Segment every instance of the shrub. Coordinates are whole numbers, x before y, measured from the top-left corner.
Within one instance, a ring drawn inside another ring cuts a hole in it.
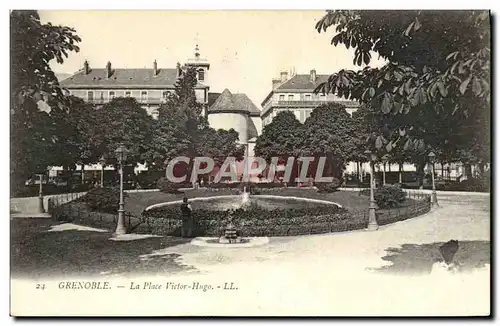
[[[120,191],[118,187],[111,188],[96,188],[91,190],[86,194],[80,198],[78,200],[86,203],[91,210],[96,211],[107,213],[115,213],[119,207]],[[124,192],[124,197],[128,196]]]
[[[269,210],[256,206],[246,210],[242,209],[219,211],[200,209],[196,209],[192,212],[196,225],[195,231],[197,235],[218,236],[222,234],[231,214],[233,221],[241,235],[248,236],[265,236],[279,235],[283,236],[290,235],[330,232],[338,222],[344,223],[351,218],[346,209],[334,205],[323,206]],[[172,205],[150,210],[143,213],[144,219],[154,234],[177,235],[181,221],[180,206]],[[321,231],[311,229],[311,225],[321,225]]]
[[[157,187],[161,192],[173,194],[179,193],[180,184],[177,184],[172,182],[166,178],[164,177],[163,177],[159,179],[157,183]]]
[[[161,179],[165,172],[161,171],[145,171],[140,173],[137,176],[137,182],[143,190],[144,189],[152,189],[156,188],[159,179]]]
[[[491,179],[486,176],[484,177],[474,178],[465,180],[461,182],[460,182],[459,186],[460,190],[464,191],[479,192],[488,192],[490,191],[490,187]]]
[[[359,192],[359,195],[364,196],[370,196],[370,188],[363,188],[365,189],[361,189]]]
[[[397,207],[404,203],[406,199],[406,194],[399,186],[393,185],[386,185],[376,189],[374,194],[374,198],[379,208],[392,208]]]
[[[333,178],[333,181],[331,182],[326,182],[316,183],[316,186],[318,190],[318,192],[323,193],[331,193],[337,191],[338,189],[342,184],[343,183],[342,180],[336,179],[338,178]]]

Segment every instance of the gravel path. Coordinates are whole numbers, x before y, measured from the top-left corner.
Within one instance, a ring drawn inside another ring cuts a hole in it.
[[[208,282],[223,279],[231,280],[240,286],[238,300],[224,300],[225,296],[213,302],[203,299],[203,311],[212,307],[213,311],[221,311],[220,305],[224,305],[224,312],[249,314],[298,315],[484,315],[489,313],[489,273],[490,233],[489,196],[479,196],[453,195],[440,198],[441,206],[424,216],[382,227],[376,232],[358,231],[344,233],[282,238],[272,238],[269,244],[261,247],[225,249],[205,248],[185,244],[158,251],[154,254],[176,253],[181,255],[181,263],[194,267],[203,273]],[[451,239],[456,239],[461,243],[456,258],[462,270],[460,274],[438,275],[431,274],[432,265],[440,259],[439,245]]]

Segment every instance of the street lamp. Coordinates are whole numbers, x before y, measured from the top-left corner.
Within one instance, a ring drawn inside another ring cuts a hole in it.
[[[105,187],[104,186],[104,168],[106,163],[106,159],[105,159],[104,155],[102,156],[101,157],[99,161],[101,166],[101,188]]]
[[[115,150],[116,157],[118,161],[120,170],[120,199],[118,213],[118,220],[117,227],[115,233],[117,235],[121,235],[127,233],[124,225],[124,211],[123,188],[123,164],[125,160],[126,162],[127,156],[128,151],[125,146],[121,145]]]
[[[432,205],[437,207],[438,205],[436,189],[435,184],[435,168],[434,164],[436,155],[431,151],[428,155],[429,161],[431,165],[431,172],[432,188],[432,192],[431,201]]]
[[[38,205],[38,212],[41,213],[45,213],[44,205],[43,200],[43,185],[42,187],[43,181],[43,174],[37,174],[38,178],[39,176],[40,184],[39,188]]]
[[[374,196],[374,163],[376,159],[376,154],[372,153],[369,149],[364,152],[365,153],[370,163],[370,194],[369,217],[367,230],[377,230],[378,228],[378,224],[376,218],[376,209],[378,208],[375,201]]]

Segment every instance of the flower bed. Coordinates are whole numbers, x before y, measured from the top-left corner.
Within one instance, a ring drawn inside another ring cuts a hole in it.
[[[272,210],[267,207],[253,207],[249,210],[238,210],[233,213],[234,223],[241,236],[287,236],[339,232],[363,229],[368,225],[368,202],[364,196],[359,196],[357,192],[340,191],[333,193],[319,193],[314,189],[289,188],[285,189],[271,188],[264,190],[283,197],[289,196],[324,200],[341,204],[344,208],[339,208],[335,205],[316,206],[306,202],[300,203],[293,208],[282,207]],[[130,194],[126,202],[127,215],[125,223],[129,232],[176,236],[180,235],[182,221],[179,204],[172,204],[155,208],[144,212],[144,207],[183,199],[181,194],[167,194],[158,192]],[[60,205],[48,205],[54,219],[112,230],[116,228],[117,214],[93,211],[84,201],[74,201]],[[408,193],[409,196],[401,206],[396,208],[377,210],[378,225],[384,225],[408,219],[426,213],[430,210],[430,195]],[[197,201],[193,201],[193,216],[196,223],[196,236],[221,236],[228,222],[230,211],[211,210],[198,205]],[[215,192],[204,189],[196,189],[186,192],[189,198],[211,197],[223,195],[237,195],[238,189],[221,189]]]

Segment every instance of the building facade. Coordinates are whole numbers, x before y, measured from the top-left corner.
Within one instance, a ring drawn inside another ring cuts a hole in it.
[[[263,127],[270,123],[279,112],[287,110],[293,112],[298,120],[302,123],[310,116],[312,111],[318,106],[334,102],[339,103],[345,106],[347,111],[351,116],[360,106],[358,102],[345,100],[338,97],[333,94],[315,94],[314,91],[320,84],[328,80],[329,75],[323,74],[318,74],[314,69],[308,74],[299,74],[289,73],[285,71],[280,73],[280,79],[272,79],[272,89],[261,104],[262,108],[261,118]],[[346,167],[345,173],[358,173],[359,168],[361,173],[369,171],[369,164],[366,163],[359,166],[356,162],[349,162]],[[406,164],[402,167],[404,171],[416,171],[415,166],[411,164]],[[389,171],[398,171],[398,165],[386,166]]]
[[[61,86],[66,89],[68,94],[81,98],[86,101],[97,105],[106,103],[117,97],[134,97],[151,116],[157,117],[159,106],[166,101],[168,94],[175,91],[175,84],[181,73],[180,64],[175,68],[159,68],[155,59],[151,68],[114,68],[109,61],[105,68],[93,68],[88,61],[85,61],[82,69],[60,82]],[[195,92],[198,102],[208,104],[209,83],[208,74],[210,66],[209,62],[201,57],[197,46],[195,52],[195,58],[186,60],[185,67],[196,67],[198,82],[195,88]]]
[[[319,85],[327,80],[330,75],[318,75],[315,70],[311,70],[309,74],[293,74],[291,75],[287,72],[281,72],[280,79],[273,79],[271,91],[261,104],[263,109],[261,114],[263,126],[268,125],[279,112],[286,110],[293,111],[298,120],[302,123],[309,117],[313,109],[323,104],[334,102],[340,103],[346,106],[347,113],[351,114],[359,108],[359,103],[357,102],[343,100],[332,94],[314,94],[314,89]]]
[[[152,117],[157,118],[159,106],[166,101],[168,94],[175,91],[175,86],[183,68],[178,64],[176,68],[159,68],[155,59],[151,68],[114,68],[109,61],[105,68],[93,68],[88,61],[84,62],[83,68],[59,82],[69,95],[79,97],[88,102],[99,105],[107,103],[116,97],[133,97]],[[207,59],[201,58],[198,46],[195,47],[194,58],[186,60],[184,67],[192,67],[196,69],[198,82],[195,88],[195,94],[198,102],[205,105],[206,110],[202,113],[207,115],[210,126],[216,129],[235,129],[239,134],[239,143],[246,146],[248,155],[253,155],[253,149],[257,137],[261,132],[262,126],[260,116],[261,112],[245,94],[233,94],[227,89],[220,93],[210,93],[210,78],[209,74],[210,64]],[[101,169],[99,165],[86,166],[85,170]],[[146,170],[146,166],[137,166],[136,171]]]

